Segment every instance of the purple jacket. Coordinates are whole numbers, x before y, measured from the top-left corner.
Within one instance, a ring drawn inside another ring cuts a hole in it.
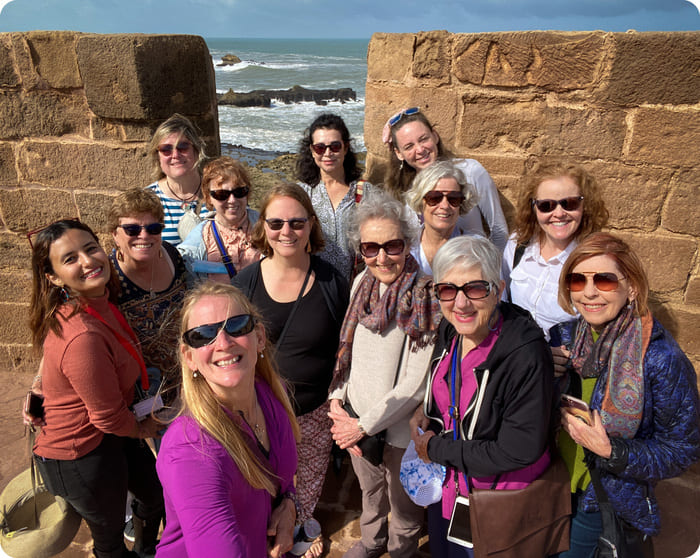
[[[248,484],[228,453],[220,444],[202,430],[192,418],[181,415],[170,425],[163,439],[156,466],[164,490],[166,526],[157,549],[157,558],[263,558],[267,556],[267,540],[266,531],[271,512],[271,496],[264,489],[254,489]],[[270,464],[281,481],[281,493],[294,491],[293,479],[297,466],[296,444],[287,415],[267,384],[257,381],[256,390],[265,419],[270,442]]]

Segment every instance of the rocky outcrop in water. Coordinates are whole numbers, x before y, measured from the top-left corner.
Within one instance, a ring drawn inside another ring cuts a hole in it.
[[[286,90],[256,90],[245,93],[237,93],[231,89],[226,93],[218,96],[218,104],[223,105],[231,105],[241,107],[270,107],[273,100],[287,104],[303,102],[314,102],[320,105],[325,105],[329,101],[338,101],[343,103],[347,101],[356,101],[356,92],[350,88],[328,89],[321,90],[309,89],[296,85]]]
[[[222,57],[222,62],[216,65],[219,66],[228,66],[237,64],[241,62],[241,59],[237,56],[233,54],[227,54]]]

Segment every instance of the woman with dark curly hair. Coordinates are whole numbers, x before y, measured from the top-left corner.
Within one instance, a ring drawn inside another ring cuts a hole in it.
[[[512,302],[531,312],[532,316],[548,337],[549,330],[553,325],[571,318],[557,303],[559,277],[562,267],[580,239],[601,229],[607,223],[608,215],[595,178],[579,165],[560,162],[544,162],[535,168],[526,178],[525,186],[520,194],[517,206],[515,229],[504,250],[502,271]]]
[[[296,176],[300,185],[309,196],[322,228],[325,240],[325,248],[319,255],[334,266],[348,280],[351,275],[354,255],[347,241],[348,220],[356,205],[371,186],[367,182],[359,180],[363,170],[358,166],[356,156],[352,149],[350,133],[341,117],[330,113],[323,113],[315,119],[305,132],[300,144],[296,167]]]

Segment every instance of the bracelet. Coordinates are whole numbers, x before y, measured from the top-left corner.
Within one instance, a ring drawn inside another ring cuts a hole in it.
[[[286,492],[282,494],[282,499],[288,499],[292,501],[294,505],[295,511],[297,518],[301,516],[301,508],[298,501],[296,493],[291,491]]]

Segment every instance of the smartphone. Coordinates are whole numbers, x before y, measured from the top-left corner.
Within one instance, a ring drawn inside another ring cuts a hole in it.
[[[35,418],[40,419],[44,419],[44,408],[43,404],[44,400],[44,397],[31,391],[27,393],[25,404],[25,412],[29,415]]]
[[[588,405],[585,401],[566,394],[561,394],[561,409],[570,414],[589,425],[592,425],[593,421],[592,414]]]
[[[447,540],[456,544],[469,548],[473,548],[471,524],[470,523],[470,510],[468,498],[458,495],[456,499],[448,528],[447,536]]]

